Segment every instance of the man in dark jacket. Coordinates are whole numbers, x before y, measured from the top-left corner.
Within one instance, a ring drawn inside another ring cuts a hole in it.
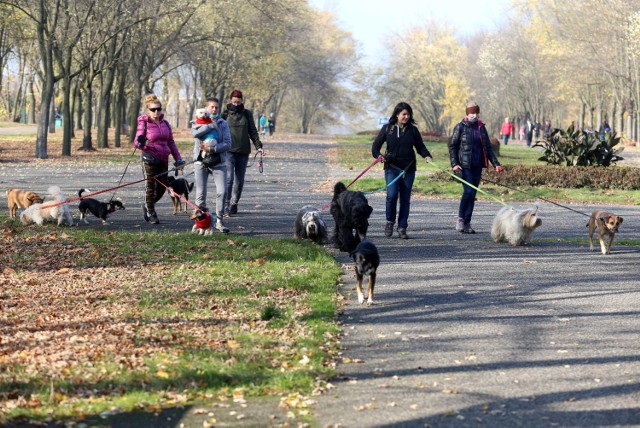
[[[497,172],[501,172],[502,168],[492,149],[487,131],[484,124],[478,118],[480,111],[479,107],[475,102],[471,102],[467,105],[466,112],[467,116],[455,126],[449,148],[449,152],[452,169],[457,175],[474,187],[463,183],[463,194],[460,202],[456,230],[468,234],[475,233],[470,224],[474,206],[476,194],[480,181],[483,168],[487,168],[490,160]]]
[[[242,91],[236,89],[231,92],[230,97],[230,102],[227,106],[227,111],[223,114],[223,118],[226,119],[231,135],[232,144],[227,156],[227,187],[225,197],[225,216],[237,214],[238,210],[237,206],[241,196],[244,184],[244,180],[249,157],[251,150],[251,141],[259,153],[263,154],[262,144],[251,111],[244,108]]]

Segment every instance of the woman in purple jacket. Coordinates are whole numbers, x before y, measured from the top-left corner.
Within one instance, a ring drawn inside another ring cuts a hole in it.
[[[143,213],[144,219],[152,224],[158,224],[159,220],[155,211],[155,205],[165,193],[166,187],[157,182],[155,177],[167,186],[168,167],[169,153],[175,158],[174,167],[178,168],[185,163],[182,159],[173,137],[170,125],[164,118],[162,111],[162,106],[156,95],[150,94],[145,96],[144,102],[146,113],[139,116],[138,120],[136,136],[134,140],[134,145],[143,152],[141,156],[146,182],[145,204],[143,206]]]

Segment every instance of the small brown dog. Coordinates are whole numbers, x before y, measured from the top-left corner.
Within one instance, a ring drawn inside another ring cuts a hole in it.
[[[199,210],[193,210],[190,215],[190,219],[195,222],[192,228],[192,232],[200,235],[208,236],[213,234],[212,224],[213,222],[210,213]]]
[[[18,189],[8,189],[6,192],[8,200],[8,206],[10,214],[10,218],[16,218],[18,208],[27,208],[32,205],[36,203],[43,203],[43,198],[36,193],[31,191],[25,191]]]
[[[591,215],[587,224],[589,236],[590,250],[594,251],[593,236],[596,227],[598,231],[599,238],[602,254],[606,255],[610,253],[611,246],[615,235],[618,231],[619,226],[623,222],[623,218],[612,213],[603,211],[594,211]],[[604,236],[606,234],[609,238],[608,244],[605,245]]]

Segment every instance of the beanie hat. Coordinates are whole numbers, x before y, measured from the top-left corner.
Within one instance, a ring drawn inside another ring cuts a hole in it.
[[[468,115],[473,113],[478,114],[480,113],[480,109],[476,102],[470,101],[467,105],[465,112]]]
[[[236,89],[232,91],[230,95],[230,99],[235,97],[238,98],[243,99],[243,95],[241,91]]]

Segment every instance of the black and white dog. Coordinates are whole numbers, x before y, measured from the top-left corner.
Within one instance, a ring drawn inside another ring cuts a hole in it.
[[[118,210],[124,210],[125,208],[122,202],[118,200],[113,200],[107,203],[98,201],[97,199],[89,198],[85,198],[80,201],[78,208],[80,212],[80,219],[83,220],[85,224],[90,224],[86,218],[86,217],[89,212],[101,219],[103,225],[108,225],[107,216],[112,213]],[[82,198],[82,193],[90,191],[83,188],[78,191],[78,196]]]
[[[309,239],[319,244],[325,244],[328,242],[326,225],[319,210],[315,207],[310,205],[305,205],[297,214],[294,224],[294,239]]]
[[[358,303],[363,304],[366,296],[368,305],[374,304],[374,291],[377,269],[380,263],[380,257],[376,246],[368,240],[362,240],[350,255],[354,259],[357,284]],[[368,276],[368,283],[366,295],[363,294],[362,285],[364,276]]]
[[[373,210],[363,193],[358,191],[349,191],[342,182],[337,182],[334,187],[334,193],[331,205],[330,211],[335,221],[335,226],[333,238],[335,247],[346,252],[352,252],[361,241],[365,239],[369,224],[368,220]]]

